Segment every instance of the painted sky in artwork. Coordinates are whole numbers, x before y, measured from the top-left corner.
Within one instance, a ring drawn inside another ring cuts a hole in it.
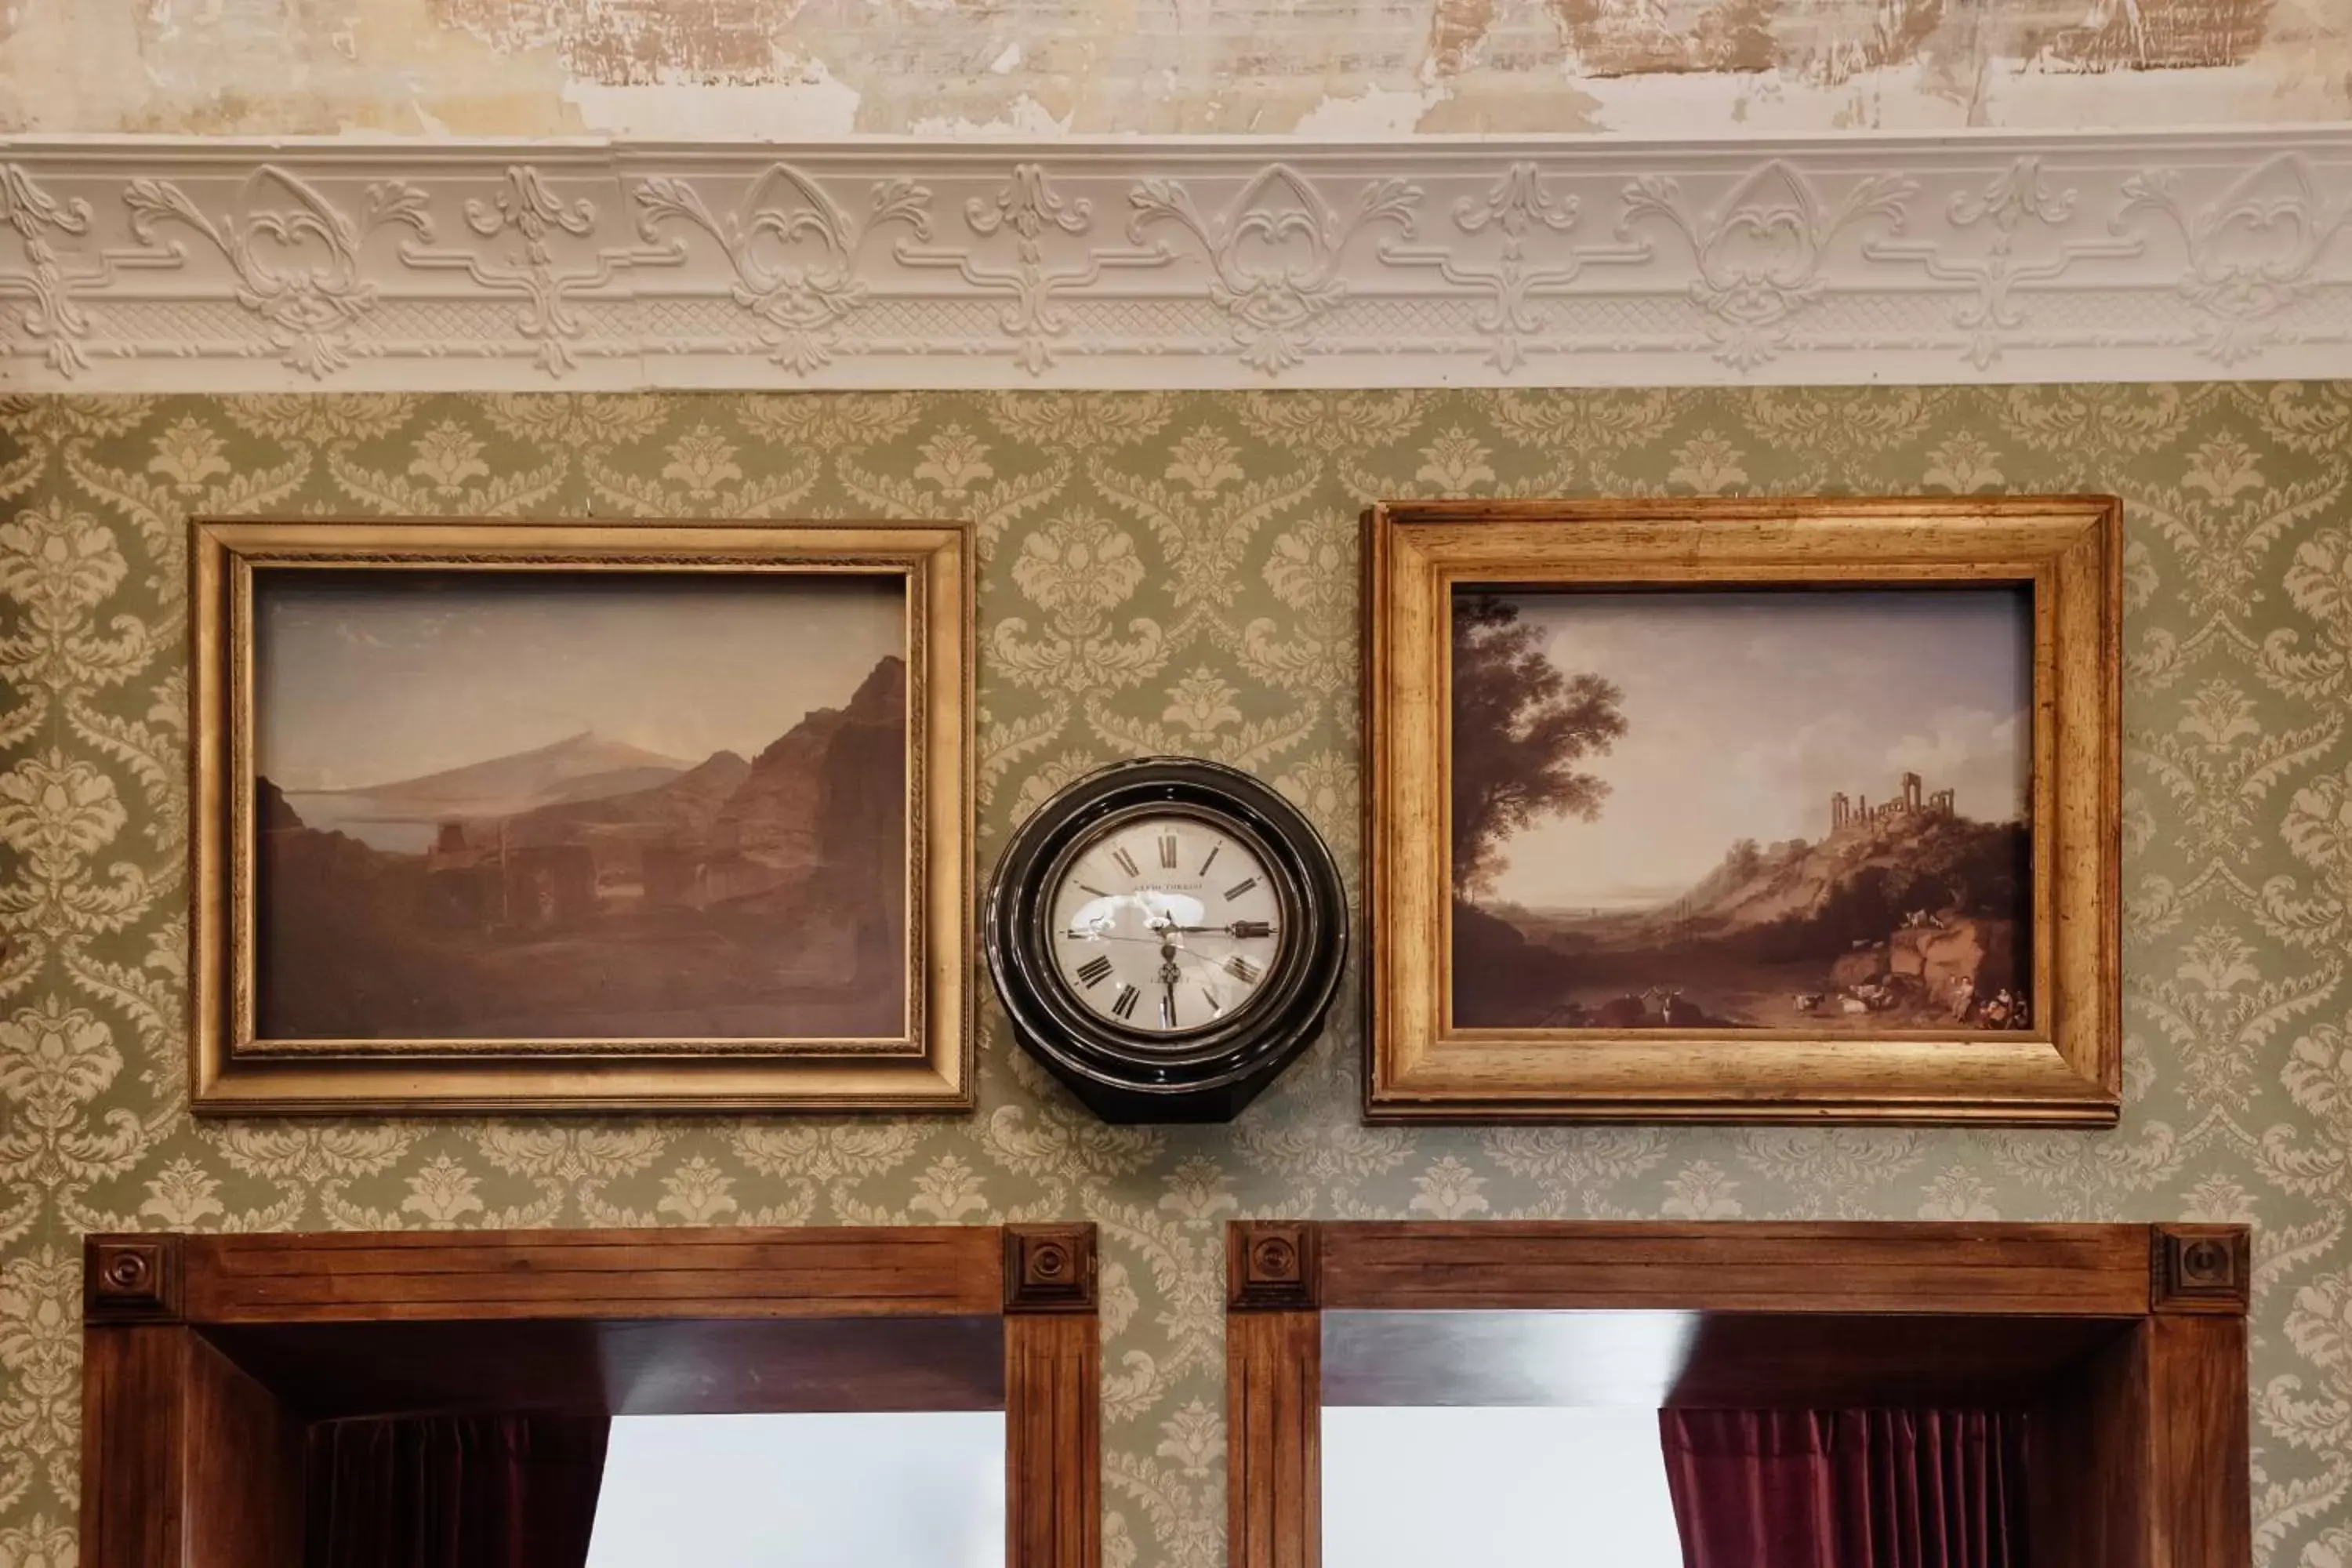
[[[904,651],[904,580],[895,577],[644,577],[594,582],[583,575],[530,580],[428,573],[386,586],[387,574],[266,584],[257,598],[258,771],[289,790],[350,789],[402,780],[551,744],[586,731],[692,764],[725,749],[750,759],[817,707],[843,706],[881,657]]]
[[[1826,833],[1832,792],[1883,800],[1895,795],[1902,773],[1919,772],[1927,789],[1953,788],[1960,814],[1990,822],[2024,817],[2030,782],[2031,617],[2021,589],[1874,591],[1612,593],[1559,592],[1514,598],[1524,619],[1542,631],[1546,653],[1562,671],[1601,673],[1622,689],[1627,731],[1609,753],[1583,764],[1612,786],[1597,820],[1551,819],[1512,841],[1496,896],[1533,908],[1638,908],[1675,896],[1709,872],[1736,839],[1818,839]]]

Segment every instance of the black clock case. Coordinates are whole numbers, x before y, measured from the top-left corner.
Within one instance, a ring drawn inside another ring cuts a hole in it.
[[[1104,1121],[1118,1123],[1212,1123],[1230,1121],[1288,1066],[1314,1037],[1338,990],[1345,964],[1349,931],[1345,890],[1330,854],[1306,817],[1272,788],[1237,769],[1199,758],[1150,758],[1111,765],[1072,783],[1020,826],[999,862],[986,898],[982,940],[992,980],[1019,1042]],[[1221,1023],[1171,1036],[1152,1035],[1099,1018],[1068,997],[1048,949],[1053,921],[1043,917],[1054,872],[1072,847],[1118,817],[1170,811],[1194,816],[1246,842],[1276,880],[1286,919],[1296,931],[1251,1005]]]

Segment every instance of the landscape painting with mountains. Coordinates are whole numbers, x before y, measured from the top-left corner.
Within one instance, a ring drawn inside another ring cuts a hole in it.
[[[1453,607],[1451,1012],[1456,1027],[1560,1030],[1765,1030],[1811,1035],[2010,1030],[2032,1028],[2032,605],[2021,588],[1457,592]]]
[[[899,579],[553,575],[487,584],[481,574],[423,573],[388,586],[381,574],[273,581],[257,603],[257,1026],[260,1038],[403,1042],[740,1040],[890,1038],[905,1031],[908,731],[904,588]]]

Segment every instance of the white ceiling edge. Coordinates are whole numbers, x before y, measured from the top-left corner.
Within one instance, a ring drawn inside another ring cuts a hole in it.
[[[1442,138],[1338,144],[1276,139],[846,140],[818,144],[60,137],[0,141],[0,387],[16,391],[573,390],[722,388],[1207,388],[2120,382],[2352,376],[2352,125],[2196,132],[1944,134],[1663,142],[1602,138]]]

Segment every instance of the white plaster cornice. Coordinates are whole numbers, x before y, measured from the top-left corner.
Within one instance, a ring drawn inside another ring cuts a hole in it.
[[[1885,137],[1665,143],[1602,140],[1431,140],[1345,146],[1275,141],[844,142],[818,145],[65,139],[0,142],[0,385],[20,390],[565,389],[730,387],[1202,387],[2110,381],[2352,375],[2352,126],[2200,133]]]

